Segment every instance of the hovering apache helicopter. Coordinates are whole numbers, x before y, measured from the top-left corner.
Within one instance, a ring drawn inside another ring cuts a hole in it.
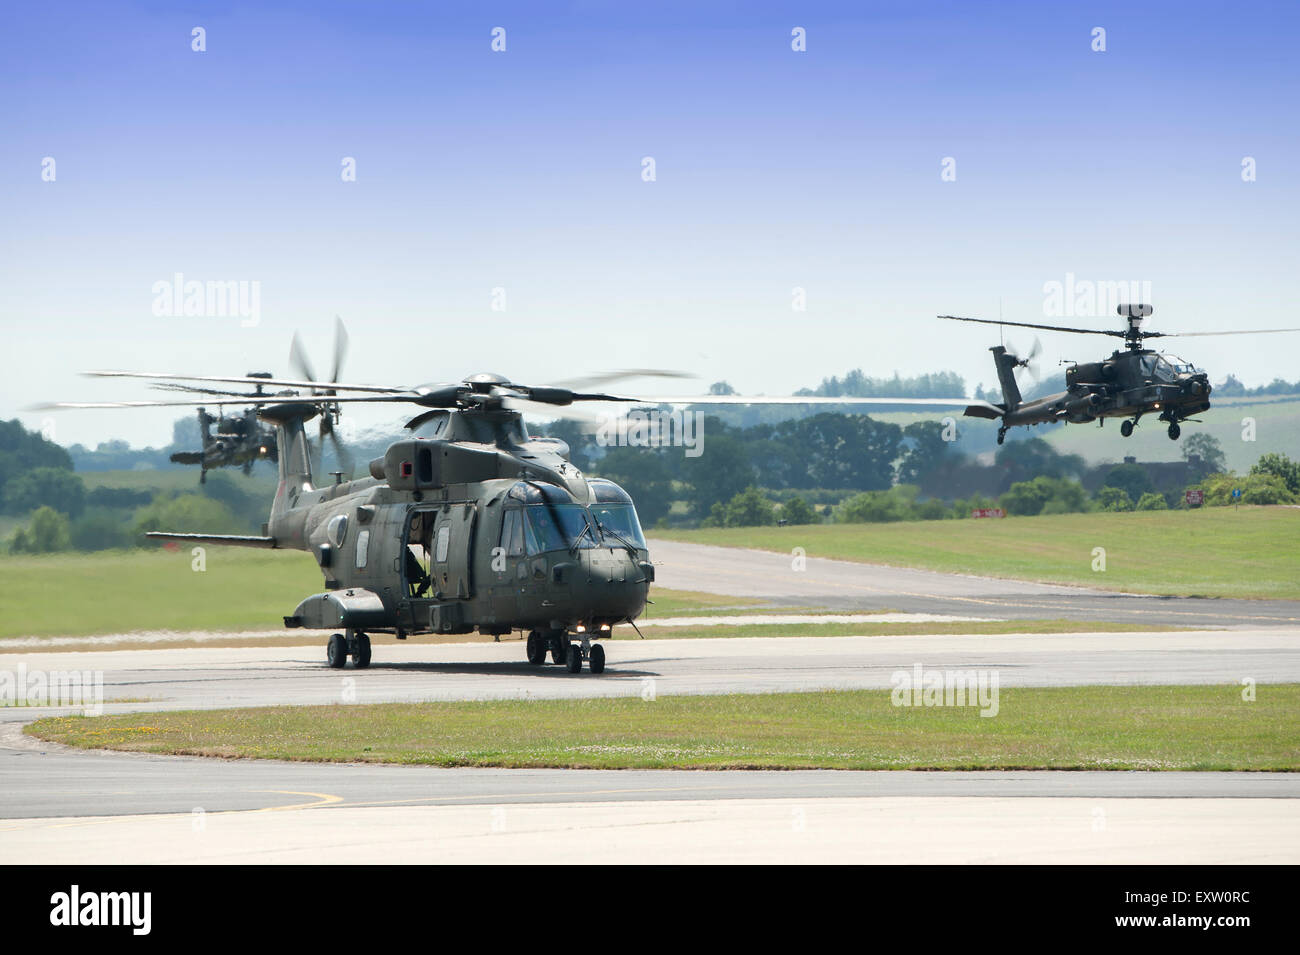
[[[278,458],[275,430],[258,419],[256,406],[250,406],[241,413],[213,415],[207,412],[206,407],[198,407],[197,414],[202,445],[202,450],[177,452],[169,456],[173,463],[200,466],[200,484],[205,484],[207,470],[231,466],[241,467],[245,475],[250,474],[254,463],[263,459],[275,462]],[[236,395],[240,393],[178,385],[159,385],[155,387],[172,390],[215,395]],[[254,393],[238,396],[253,400],[260,399],[263,395],[260,383]],[[248,378],[270,379],[270,373],[249,373]],[[213,424],[217,426],[216,434],[212,430]]]
[[[148,537],[189,543],[304,550],[312,553],[324,574],[326,591],[304,599],[284,621],[286,627],[341,630],[328,639],[327,660],[331,667],[370,665],[372,634],[491,634],[527,629],[526,659],[540,666],[548,656],[577,674],[585,660],[594,674],[604,671],[606,653],[594,639],[609,637],[615,624],[630,623],[643,611],[654,571],[632,499],[616,483],[586,476],[567,460],[568,446],[558,438],[530,437],[519,409],[530,406],[565,407],[577,402],[638,400],[609,394],[577,392],[570,387],[521,385],[495,374],[476,374],[461,382],[412,388],[320,383],[313,375],[291,380],[90,372],[96,376],[182,380],[212,384],[252,384],[311,391],[264,397],[256,402],[256,415],[275,427],[280,480],[262,536],[157,532]],[[304,422],[321,415],[323,435],[331,435],[342,403],[410,403],[426,409],[405,424],[409,430],[430,426],[431,436],[400,439],[369,464],[369,476],[347,482],[339,471],[332,486],[316,486]],[[196,405],[181,401],[62,403],[46,407],[132,407]],[[601,376],[600,381],[667,373],[635,371]],[[206,402],[210,405],[244,404],[247,396]],[[336,373],[342,358],[336,347]]]
[[[258,406],[269,397],[297,397],[297,391],[281,391],[269,396],[263,389],[273,376],[268,372],[253,372],[240,379],[253,385],[254,391],[248,392],[178,383],[175,375],[152,375],[156,379],[171,379],[153,384],[153,389],[239,399],[244,401],[206,401],[207,405],[250,404],[242,413],[211,415],[204,406],[196,408],[203,450],[173,453],[169,459],[174,463],[201,466],[200,484],[205,484],[207,470],[231,466],[241,467],[246,476],[257,461],[265,459],[274,462],[278,460],[278,447],[275,429],[258,418]],[[331,439],[338,459],[350,468],[352,463],[332,430],[340,411],[336,406],[322,404],[321,421],[321,437]],[[299,376],[316,384],[317,378],[295,333],[291,346],[290,361]],[[348,339],[342,320],[336,316],[334,360],[331,382],[339,377],[346,352]],[[318,392],[327,395],[333,393],[326,387]],[[211,430],[214,423],[218,427],[215,435]],[[319,391],[313,387],[312,395]]]
[[[1116,350],[1109,358],[1097,362],[1071,363],[1066,372],[1067,391],[1026,402],[1022,400],[1015,376],[1016,369],[1029,366],[1034,355],[1021,359],[1001,345],[992,348],[1003,397],[1002,405],[985,402],[968,405],[964,415],[1002,421],[996,441],[1002,445],[1009,427],[1054,422],[1085,423],[1110,417],[1126,418],[1120,426],[1122,436],[1129,437],[1138,421],[1147,414],[1158,413],[1159,420],[1166,422],[1169,439],[1177,440],[1181,434],[1180,422],[1209,409],[1211,388],[1207,373],[1176,357],[1145,348],[1147,338],[1253,334],[1300,331],[1300,328],[1174,333],[1142,330],[1142,321],[1154,311],[1150,304],[1120,305],[1116,312],[1128,322],[1124,330],[1091,329],[942,315],[943,319],[1124,338],[1127,351]]]

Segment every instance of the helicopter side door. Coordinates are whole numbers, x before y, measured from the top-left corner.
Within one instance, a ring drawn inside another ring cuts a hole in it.
[[[489,597],[484,613],[485,622],[508,624],[512,623],[518,611],[518,600],[520,569],[524,557],[525,545],[524,511],[522,507],[508,505],[500,511],[500,519],[490,542],[488,586]]]
[[[477,508],[473,502],[447,503],[439,509],[433,528],[431,570],[435,597],[443,600],[469,600],[473,597],[472,554]]]

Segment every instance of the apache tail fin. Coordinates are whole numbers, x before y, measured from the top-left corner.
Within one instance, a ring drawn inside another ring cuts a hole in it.
[[[1004,346],[1000,345],[990,349],[994,354],[998,377],[1005,405],[1007,411],[1014,411],[1022,402],[1022,397],[1016,380],[1014,372],[1019,363],[1017,357],[1008,353]]]

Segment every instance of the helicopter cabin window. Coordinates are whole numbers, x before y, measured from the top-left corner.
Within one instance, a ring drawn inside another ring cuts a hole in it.
[[[346,515],[338,515],[330,519],[327,525],[327,536],[330,542],[337,548],[341,547],[346,537],[348,519]]]
[[[435,555],[435,563],[445,563],[448,557],[450,541],[450,525],[444,524],[438,531]]]
[[[357,538],[355,564],[356,569],[366,569],[368,558],[368,548],[370,536],[369,529],[360,531]]]
[[[524,544],[523,511],[517,508],[506,509],[503,515],[503,519],[500,545],[506,555],[512,557],[518,557],[524,555]]]

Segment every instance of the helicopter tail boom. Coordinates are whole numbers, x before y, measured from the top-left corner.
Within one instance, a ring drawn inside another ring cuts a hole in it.
[[[216,535],[192,533],[148,532],[145,536],[152,539],[174,541],[179,543],[220,545],[265,548],[277,548],[276,538],[263,536],[227,535]]]

